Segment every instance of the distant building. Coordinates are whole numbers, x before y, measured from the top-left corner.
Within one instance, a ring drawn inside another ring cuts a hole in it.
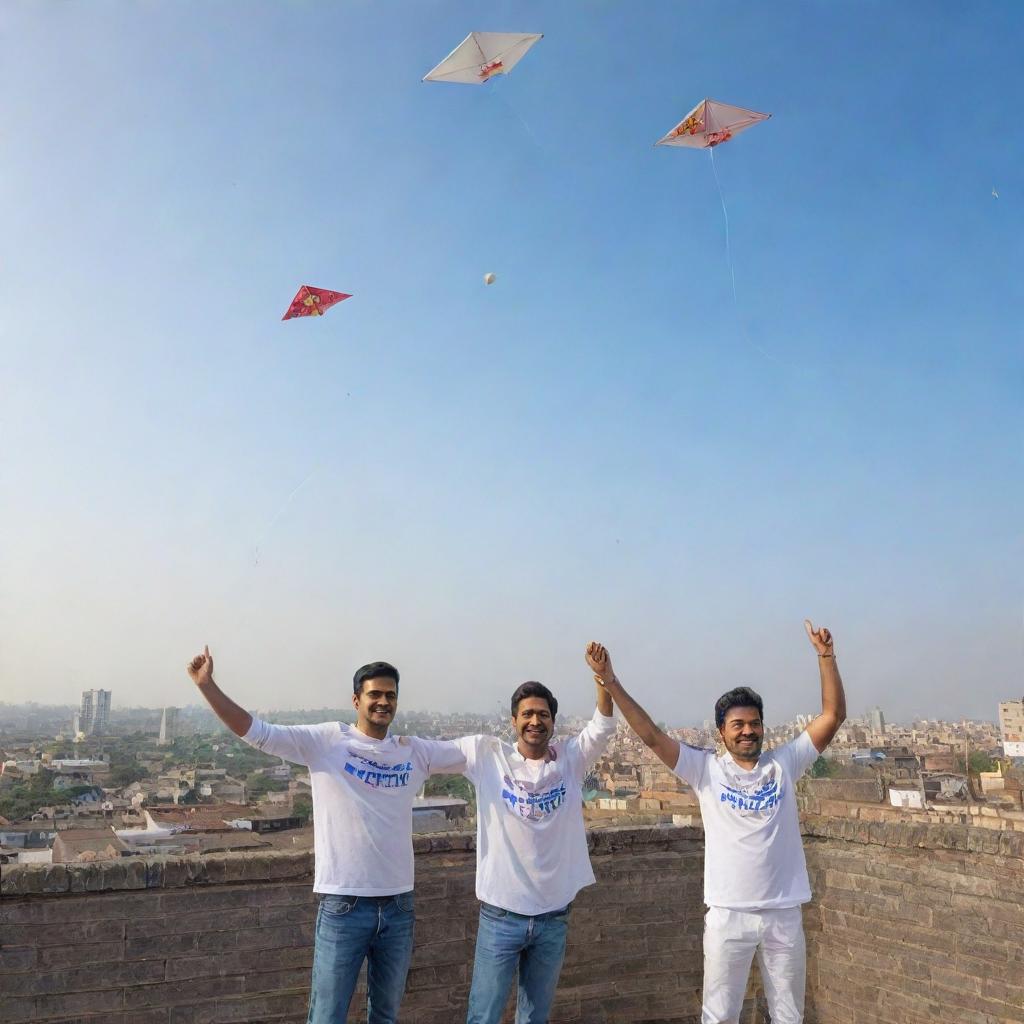
[[[636,766],[639,789],[649,791],[658,790],[670,792],[683,792],[688,790],[689,786],[673,772],[660,763],[654,764],[643,763]]]
[[[106,732],[109,724],[109,717],[111,698],[111,691],[101,689],[83,690],[79,715],[79,730],[86,735],[101,735]]]
[[[121,841],[110,827],[102,829],[71,829],[57,832],[52,849],[52,862],[56,864],[118,859],[131,853],[131,849]]]
[[[413,832],[420,833],[445,830],[452,827],[449,822],[466,818],[468,805],[466,801],[458,798],[438,796],[440,797],[418,797],[414,799],[412,812]]]
[[[249,813],[227,823],[236,829],[249,830],[258,834],[299,828],[303,827],[303,821],[300,817],[283,814],[270,815]]]
[[[924,778],[923,783],[926,799],[937,800],[968,801],[970,797],[968,781],[966,776],[957,772],[938,772]]]
[[[999,721],[1004,755],[1008,757],[1024,757],[1024,699],[1019,700],[1001,702],[999,706]]]
[[[262,769],[261,773],[267,778],[279,781],[290,781],[291,777],[291,766],[286,761],[282,760],[280,764],[275,765]]]
[[[883,711],[878,707],[874,707],[870,713],[871,732],[877,735],[884,735],[886,731],[886,726]]]
[[[179,831],[228,832],[234,828],[227,822],[254,815],[252,810],[245,805],[231,804],[214,805],[172,806],[154,806],[151,811],[143,807],[147,829],[151,832],[162,831]]]
[[[955,771],[957,764],[957,754],[952,749],[945,751],[931,751],[920,755],[921,769],[928,772],[950,772]]]
[[[175,707],[165,707],[162,713],[159,738],[158,743],[162,746],[171,745],[177,737],[177,727],[178,709]]]
[[[982,792],[986,797],[994,793],[1002,793],[1005,789],[1005,784],[1006,780],[1003,774],[1001,763],[996,762],[996,772],[979,772],[979,781]]]
[[[923,789],[919,784],[903,783],[888,786],[888,794],[890,805],[897,808],[923,809],[925,805],[925,795]]]

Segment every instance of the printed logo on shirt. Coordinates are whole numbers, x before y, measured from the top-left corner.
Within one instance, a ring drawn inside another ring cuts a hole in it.
[[[563,782],[542,792],[532,792],[529,783],[521,782],[506,774],[503,780],[502,799],[506,807],[513,813],[526,820],[539,821],[556,811],[565,800],[566,788]]]
[[[413,766],[411,761],[392,765],[378,763],[370,759],[354,755],[350,755],[357,764],[350,760],[345,762],[344,771],[370,786],[377,788],[401,788],[409,784]]]
[[[723,784],[719,802],[726,804],[734,811],[748,815],[760,815],[769,816],[774,813],[782,798],[783,791],[773,774],[761,786],[749,792]]]

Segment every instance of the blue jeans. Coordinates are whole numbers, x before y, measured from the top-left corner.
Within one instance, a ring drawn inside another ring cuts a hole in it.
[[[323,895],[317,914],[308,1024],[345,1024],[350,1003],[364,959],[368,961],[367,979],[368,987],[367,1024],[395,1024],[404,990],[412,954],[414,930],[414,899],[412,891],[394,896],[382,897],[359,897],[348,895]]]
[[[518,971],[518,983],[516,1024],[546,1024],[555,993],[564,956],[570,906],[558,911],[531,917],[517,914],[482,902],[481,907],[467,1019],[467,1024],[499,1024],[513,979]]]

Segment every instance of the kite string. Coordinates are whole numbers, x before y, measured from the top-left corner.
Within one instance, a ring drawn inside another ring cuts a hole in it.
[[[254,566],[258,566],[260,547],[269,535],[278,521],[287,509],[294,498],[316,473],[319,467],[315,467],[312,471],[289,493],[276,513],[256,541],[254,548]]]
[[[249,555],[237,573],[233,573],[223,589],[223,601],[224,613],[214,616],[212,625],[215,633],[235,639],[244,637],[254,611],[257,588],[252,573],[260,569],[260,556],[263,546],[302,488],[314,477],[321,467],[317,465],[295,485],[255,539]]]
[[[509,100],[504,96],[501,88],[494,88],[489,91],[491,95],[497,97],[498,102],[518,121],[537,149],[544,151],[544,148],[530,126],[527,122]],[[488,86],[498,86],[499,82],[496,81],[487,83]],[[498,78],[507,78],[507,75],[503,75]]]
[[[735,304],[738,312],[738,302],[735,273],[731,252],[731,245],[728,212],[715,161],[715,146],[710,146],[709,150],[713,172],[724,216],[726,253],[731,278],[732,290]]]
[[[735,271],[731,251],[731,244],[728,212],[715,161],[714,147],[710,145],[709,150],[713,172],[722,208],[725,228],[725,240],[727,261],[730,273],[735,313],[740,331],[749,343],[766,358],[774,362],[779,362],[773,355],[750,337],[743,320],[739,307]]]

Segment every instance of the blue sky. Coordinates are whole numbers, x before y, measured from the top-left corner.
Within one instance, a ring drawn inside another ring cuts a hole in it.
[[[491,711],[525,677],[548,681],[570,711],[585,711],[592,697],[581,651],[591,637],[609,644],[622,678],[659,718],[699,723],[720,691],[741,681],[760,688],[772,719],[817,707],[816,665],[800,624],[805,614],[833,628],[854,713],[880,702],[888,716],[995,717],[996,702],[1024,691],[1022,499],[1024,460],[1022,65],[1024,10],[1007,3],[454,3],[181,3],[6,3],[0,24],[0,128],[6,149],[0,172],[0,695],[7,700],[73,701],[82,687],[109,685],[116,704],[190,703],[184,661],[209,641],[224,689],[252,708],[339,704],[354,666],[381,657],[400,665],[405,706]],[[513,74],[476,89],[419,80],[471,30],[545,32]],[[708,153],[652,147],[704,95],[774,115],[715,152],[731,233],[734,302],[720,199]],[[279,321],[300,283],[354,293],[321,320]]]

